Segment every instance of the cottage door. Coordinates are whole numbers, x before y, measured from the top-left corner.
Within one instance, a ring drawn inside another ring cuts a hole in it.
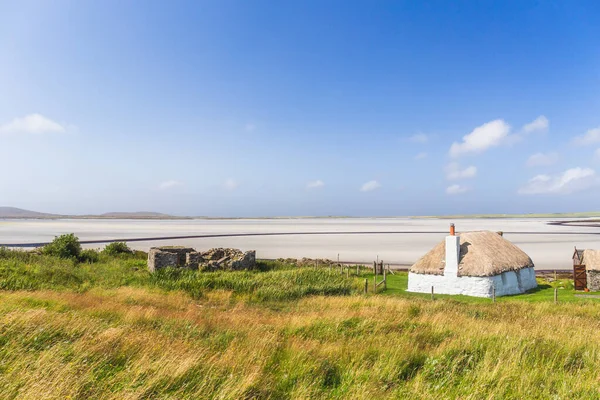
[[[588,287],[587,286],[587,277],[585,265],[574,265],[573,268],[574,284],[575,290],[583,290]]]

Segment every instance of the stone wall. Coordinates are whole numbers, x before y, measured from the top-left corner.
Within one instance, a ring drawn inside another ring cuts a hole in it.
[[[228,248],[217,248],[202,252],[198,252],[191,248],[172,246],[150,248],[148,255],[148,268],[151,273],[161,268],[170,267],[213,270],[249,270],[256,268],[256,252],[252,251],[242,252],[241,250]]]
[[[537,287],[537,283],[535,279],[535,271],[533,267],[529,267],[516,271],[507,271],[499,275],[484,277],[457,276],[454,274],[442,275],[420,274],[410,272],[408,279],[408,287],[407,291],[412,292],[431,293],[431,287],[434,286],[434,292],[440,294],[466,295],[470,296],[491,298],[494,289],[497,297],[508,295],[520,294]]]
[[[195,251],[194,249],[182,247],[165,247],[151,248],[148,254],[148,268],[151,273],[159,269],[169,267],[179,267],[184,266],[187,254]]]
[[[588,270],[587,273],[587,288],[591,291],[600,291],[600,271],[594,271]]]

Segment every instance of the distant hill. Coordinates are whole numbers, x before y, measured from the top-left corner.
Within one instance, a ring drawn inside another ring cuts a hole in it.
[[[95,217],[105,218],[126,219],[132,218],[146,219],[169,218],[179,218],[181,217],[176,217],[166,214],[155,212],[138,211],[140,212],[113,212],[105,213]]]
[[[189,217],[178,217],[156,212],[111,212],[98,215],[62,215],[38,212],[12,207],[0,207],[0,218],[7,219],[54,219],[61,218],[84,219],[186,219]]]
[[[58,218],[61,216],[55,214],[43,213],[12,207],[0,207],[0,218]]]

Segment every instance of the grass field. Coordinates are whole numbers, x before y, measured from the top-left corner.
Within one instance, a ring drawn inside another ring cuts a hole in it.
[[[0,398],[5,399],[254,399],[320,398],[513,399],[599,399],[600,361],[600,308],[597,300],[576,298],[565,281],[554,282],[560,289],[559,304],[553,304],[553,287],[544,283],[540,290],[526,295],[501,298],[494,304],[489,300],[454,296],[439,296],[432,302],[428,296],[405,293],[407,274],[389,276],[388,290],[378,295],[364,295],[360,292],[365,278],[372,284],[372,274],[354,278],[320,269],[293,269],[281,263],[260,263],[261,271],[207,273],[168,271],[152,276],[146,272],[143,255],[101,256],[99,261],[88,265],[41,255],[0,251]]]

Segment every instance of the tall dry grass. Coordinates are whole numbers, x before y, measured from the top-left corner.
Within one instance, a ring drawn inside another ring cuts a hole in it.
[[[536,303],[465,304],[449,300],[400,299],[380,296],[312,297],[292,301],[260,303],[237,300],[230,291],[210,290],[197,300],[180,291],[167,292],[150,288],[125,287],[112,289],[94,288],[82,293],[66,291],[0,292],[0,398],[13,399],[101,398],[106,399],[193,399],[308,398],[515,399],[531,398],[582,399],[599,398],[600,360],[600,309],[590,303],[559,305]]]

